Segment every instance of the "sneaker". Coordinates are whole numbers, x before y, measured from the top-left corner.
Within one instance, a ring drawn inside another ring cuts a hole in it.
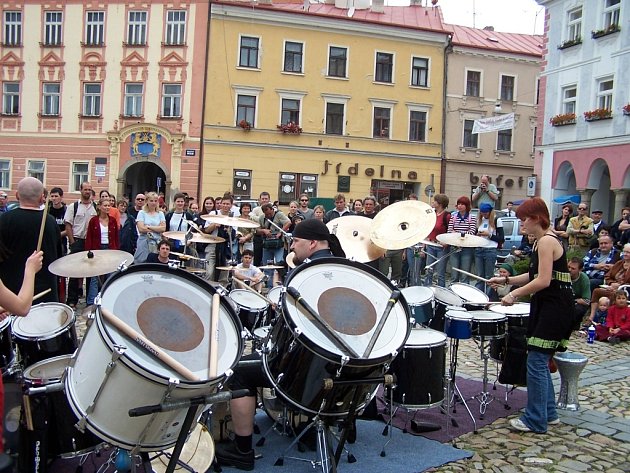
[[[608,342],[613,345],[621,342],[620,338],[615,336],[612,336],[608,338]]]
[[[254,470],[255,457],[253,448],[246,452],[241,452],[234,442],[218,443],[215,448],[216,459],[221,466],[231,466],[241,470],[248,471]]]
[[[518,418],[516,419],[512,419],[509,421],[510,427],[514,430],[524,432],[533,432],[528,426],[521,421],[522,420]]]
[[[558,418],[555,419],[550,421],[548,421],[548,425],[556,425],[560,424],[560,419]]]

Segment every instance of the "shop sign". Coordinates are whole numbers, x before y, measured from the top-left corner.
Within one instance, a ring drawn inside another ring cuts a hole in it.
[[[384,165],[376,167],[366,167],[363,169],[359,167],[359,163],[356,163],[342,170],[343,163],[333,163],[325,159],[324,164],[324,169],[321,175],[327,175],[332,166],[334,168],[334,172],[336,175],[345,174],[352,176],[358,176],[361,172],[368,177],[377,177],[387,179],[403,179],[402,171],[395,169],[388,169],[387,172]],[[404,178],[406,180],[418,180],[418,173],[415,171],[409,171]]]

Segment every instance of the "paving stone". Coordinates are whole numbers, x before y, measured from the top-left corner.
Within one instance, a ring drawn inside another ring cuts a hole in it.
[[[576,433],[579,437],[585,437],[591,435],[592,432],[590,430],[584,429],[578,429],[577,428]]]
[[[614,440],[615,439],[626,442],[630,442],[630,433],[624,432],[620,432],[613,435]]]
[[[612,435],[618,432],[616,429],[611,428],[604,425],[588,425],[589,429],[592,431],[600,433],[607,435]]]
[[[589,465],[576,460],[564,460],[560,462],[558,466],[569,469],[569,471],[587,471],[591,470]]]

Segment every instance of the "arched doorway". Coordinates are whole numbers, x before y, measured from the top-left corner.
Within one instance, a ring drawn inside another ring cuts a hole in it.
[[[143,161],[132,164],[126,171],[124,175],[124,186],[125,192],[132,200],[136,194],[150,191],[166,193],[166,176],[164,171],[155,163],[148,161]]]

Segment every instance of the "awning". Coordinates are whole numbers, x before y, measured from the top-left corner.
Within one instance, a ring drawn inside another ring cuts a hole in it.
[[[579,194],[575,195],[571,195],[559,196],[553,199],[554,203],[561,204],[569,203],[578,204],[581,202],[581,198]]]

